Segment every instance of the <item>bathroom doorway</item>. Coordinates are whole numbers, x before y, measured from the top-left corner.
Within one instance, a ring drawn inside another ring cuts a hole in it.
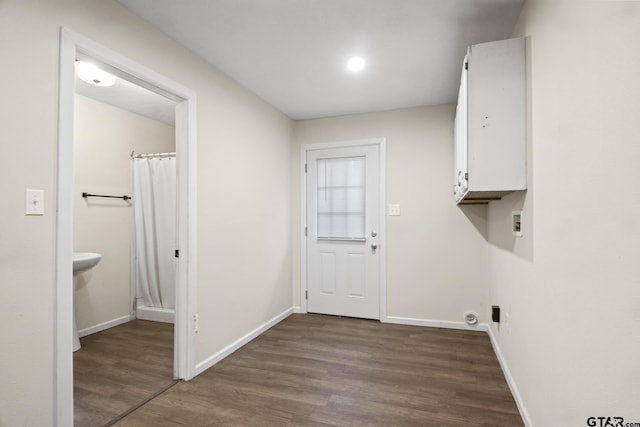
[[[74,188],[74,106],[77,101],[75,93],[75,64],[78,59],[88,61],[119,78],[162,96],[175,103],[175,134],[176,216],[176,252],[180,255],[176,261],[175,284],[175,326],[169,330],[173,339],[173,365],[170,379],[192,379],[195,368],[194,357],[194,334],[193,321],[195,302],[195,176],[195,95],[187,89],[75,33],[63,28],[61,32],[59,130],[57,205],[57,268],[55,348],[56,357],[55,376],[55,417],[57,425],[71,425],[73,421],[73,355],[71,350],[73,301],[71,270],[73,246],[74,212],[74,200],[76,196]],[[115,206],[104,206],[114,210],[123,208]],[[122,202],[131,201],[123,197]]]
[[[98,253],[101,258],[92,269],[74,272],[74,306],[78,339],[74,341],[74,424],[79,427],[111,424],[139,405],[175,383],[173,376],[174,319],[176,284],[176,187],[175,102],[94,67],[91,57],[76,57],[76,92],[74,98],[74,205],[73,244],[74,254]]]

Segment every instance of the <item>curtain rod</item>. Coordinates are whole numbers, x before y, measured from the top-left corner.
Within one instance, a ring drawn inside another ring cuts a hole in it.
[[[131,158],[146,158],[167,157],[175,157],[177,153],[173,152],[158,153],[140,154],[136,154],[133,150],[131,153]]]

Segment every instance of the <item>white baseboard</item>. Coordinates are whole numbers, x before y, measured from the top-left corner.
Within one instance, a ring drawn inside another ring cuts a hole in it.
[[[270,328],[288,317],[294,312],[294,308],[290,308],[260,326],[239,339],[196,365],[194,377],[198,375],[219,362]]]
[[[137,319],[153,321],[168,323],[174,323],[175,316],[175,312],[174,310],[151,307],[141,306],[136,307],[136,317]]]
[[[488,334],[495,353],[499,362],[508,385],[513,396],[525,426],[530,427],[533,425],[524,404],[514,380],[512,376],[498,344],[492,329],[486,324]]]
[[[105,322],[104,322],[94,326],[80,330],[78,330],[78,335],[80,338],[114,327],[130,321],[135,319],[133,315],[127,315]]]
[[[486,332],[489,328],[487,324],[482,323],[474,325],[469,325],[465,322],[445,321],[422,319],[387,316],[384,320],[380,320],[384,323],[389,323],[406,325],[430,327],[464,330],[477,331],[482,331]]]
[[[298,306],[294,306],[293,309],[293,313],[296,314],[306,314],[306,311],[303,310],[302,307]]]

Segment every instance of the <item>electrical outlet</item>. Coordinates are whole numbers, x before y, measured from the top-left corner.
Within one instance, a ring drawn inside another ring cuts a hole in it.
[[[198,333],[199,329],[199,314],[194,314],[194,332],[197,333]]]
[[[492,321],[496,323],[500,323],[500,306],[496,305],[492,305]]]
[[[516,237],[522,237],[523,233],[522,232],[522,212],[523,211],[520,210],[516,211],[512,211],[512,234]]]
[[[391,216],[400,216],[400,205],[398,204],[389,204],[388,207],[388,215]]]

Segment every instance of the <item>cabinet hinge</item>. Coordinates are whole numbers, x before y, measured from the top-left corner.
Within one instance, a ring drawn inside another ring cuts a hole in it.
[[[175,258],[179,258],[179,250],[177,249],[175,249],[174,256]]]
[[[305,173],[307,173],[307,165],[305,162],[304,169]]]
[[[465,70],[468,70],[469,65],[468,62],[465,62],[464,66]]]
[[[308,291],[305,291],[305,300],[308,300]]]
[[[308,234],[307,235],[308,231],[308,229],[305,225],[304,234],[306,237]]]
[[[465,173],[464,177],[466,181],[467,180],[468,182],[468,173]]]

